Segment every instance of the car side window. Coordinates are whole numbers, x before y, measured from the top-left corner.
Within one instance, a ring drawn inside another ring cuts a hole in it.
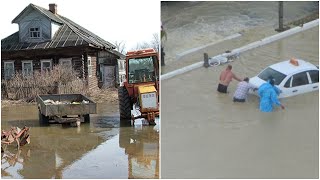
[[[307,78],[307,74],[306,72],[303,72],[293,75],[292,87],[294,87],[304,85],[309,84],[308,77]]]
[[[291,76],[287,81],[284,86],[285,88],[289,88],[290,87],[290,83],[292,78]]]
[[[317,70],[311,70],[313,71],[309,71],[309,73],[312,83],[318,83],[319,81],[319,71]]]

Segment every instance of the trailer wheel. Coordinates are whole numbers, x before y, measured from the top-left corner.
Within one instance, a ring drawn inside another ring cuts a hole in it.
[[[132,119],[131,118],[131,99],[127,90],[124,86],[118,88],[119,107],[120,115],[120,121],[124,121]]]
[[[39,122],[40,126],[48,126],[49,124],[49,118],[42,114],[40,110],[39,111]]]
[[[83,114],[84,119],[84,123],[90,123],[90,115],[88,114],[84,115]]]

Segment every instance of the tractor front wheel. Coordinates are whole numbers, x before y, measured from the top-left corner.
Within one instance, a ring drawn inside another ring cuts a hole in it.
[[[120,117],[120,121],[127,121],[131,119],[131,99],[127,90],[124,85],[123,87],[119,87],[118,91],[119,105]]]

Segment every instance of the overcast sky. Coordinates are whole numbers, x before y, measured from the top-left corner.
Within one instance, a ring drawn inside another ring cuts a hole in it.
[[[48,9],[50,3],[57,3],[57,13],[68,18],[92,32],[104,39],[114,44],[115,41],[124,41],[126,44],[126,50],[129,50],[135,47],[137,43],[145,42],[149,42],[152,40],[154,32],[159,34],[160,28],[160,1],[156,0],[145,0],[141,1],[137,0],[133,1],[134,0],[88,0],[84,1],[64,0],[1,0],[0,5],[0,21],[1,19],[0,38],[2,39],[18,31],[18,25],[10,23],[23,9],[31,3],[42,7]]]

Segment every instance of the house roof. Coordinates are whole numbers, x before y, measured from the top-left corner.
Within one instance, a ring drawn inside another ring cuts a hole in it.
[[[34,10],[39,12],[51,20],[61,25],[58,30],[50,40],[39,42],[19,42],[19,32],[14,33],[11,35],[1,40],[1,50],[4,51],[25,50],[34,49],[41,49],[58,48],[80,46],[89,46],[97,48],[104,49],[108,50],[117,55],[119,55],[117,51],[114,50],[115,46],[109,42],[108,42],[86,29],[67,18],[58,14],[54,14],[50,11],[44,8],[37,6],[33,4],[29,4],[11,23],[17,23],[22,16]]]
[[[24,16],[24,15],[29,13],[34,10],[36,10],[53,21],[54,21],[61,24],[63,23],[59,18],[50,11],[46,9],[39,6],[35,5],[31,3],[19,14],[19,15],[12,20],[12,23],[18,23],[19,19]]]

